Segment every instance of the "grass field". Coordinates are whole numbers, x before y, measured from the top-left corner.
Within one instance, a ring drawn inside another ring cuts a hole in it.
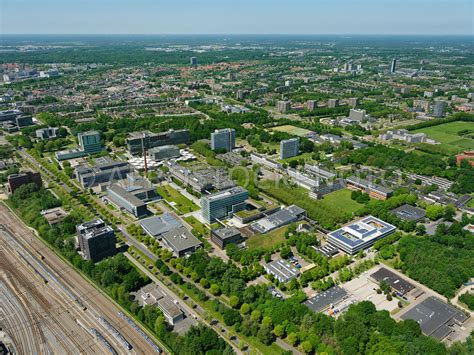
[[[468,135],[462,136],[458,135],[458,131],[468,130],[474,132],[474,122],[451,122],[449,123],[443,124],[431,127],[424,128],[411,132],[414,133],[419,133],[421,132],[427,134],[429,138],[433,139],[441,143],[438,147],[443,152],[446,154],[455,154],[465,150],[474,150],[474,139],[468,137]],[[472,138],[472,133],[470,135]]]
[[[199,207],[172,187],[168,185],[164,185],[157,188],[157,192],[169,203],[177,209],[179,213],[183,214],[199,210]]]
[[[334,209],[339,210],[345,213],[350,213],[350,214],[354,213],[362,207],[363,205],[351,199],[351,191],[347,189],[343,189],[331,193],[327,195],[321,200],[317,201],[319,206],[324,209]]]
[[[269,180],[260,181],[259,187],[267,194],[287,205],[295,204],[306,210],[309,217],[319,223],[324,227],[330,229],[347,222],[353,217],[353,213],[362,207],[362,205],[351,199],[351,191],[346,189],[334,192],[327,195],[321,200],[314,200],[308,196],[308,190],[301,187],[294,187],[280,183],[278,184]]]
[[[289,226],[285,226],[280,228],[279,228],[264,234],[260,235],[255,235],[246,240],[246,244],[250,251],[259,248],[267,249],[271,249],[284,242],[285,240],[285,233]]]
[[[209,230],[205,225],[200,222],[193,216],[189,216],[183,219],[189,224],[200,234],[205,237],[209,235]]]
[[[307,134],[311,132],[311,131],[306,129],[297,127],[292,125],[281,125],[283,126],[279,126],[271,128],[272,130],[281,132],[285,132],[291,135],[294,135],[302,137],[306,136]]]

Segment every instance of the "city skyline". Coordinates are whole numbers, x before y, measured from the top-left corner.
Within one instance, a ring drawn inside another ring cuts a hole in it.
[[[356,3],[346,0],[312,2],[308,0],[298,0],[290,2],[262,0],[255,2],[244,0],[238,3],[209,0],[199,2],[194,0],[162,1],[140,0],[132,2],[124,0],[113,1],[109,0],[95,1],[90,0],[72,1],[47,0],[41,2],[29,0],[5,0],[1,6],[2,17],[0,34],[214,34],[335,34],[426,35],[473,35],[473,9],[472,2],[468,0],[437,0],[433,1],[421,0],[412,1],[404,0],[396,2],[367,0]]]

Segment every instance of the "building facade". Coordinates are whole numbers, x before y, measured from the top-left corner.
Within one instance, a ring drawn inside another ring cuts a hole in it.
[[[232,151],[235,147],[235,130],[228,128],[226,129],[215,130],[211,135],[211,149],[214,151],[223,149],[227,152]]]
[[[280,159],[285,159],[297,156],[299,152],[299,138],[290,138],[292,139],[282,140],[280,143]]]
[[[212,223],[217,219],[223,219],[232,216],[234,213],[244,209],[246,205],[246,201],[248,198],[248,191],[240,186],[237,186],[230,189],[208,195],[202,196],[201,200],[202,214],[204,218],[208,223]]]
[[[79,247],[85,259],[90,261],[97,262],[107,257],[114,255],[116,251],[115,234],[113,229],[105,224],[103,220],[97,219],[76,226],[76,229]]]

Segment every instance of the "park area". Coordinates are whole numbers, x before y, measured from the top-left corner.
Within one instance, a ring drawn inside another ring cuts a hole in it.
[[[297,127],[292,125],[283,125],[281,126],[273,127],[272,130],[280,132],[284,132],[289,134],[297,136],[304,137],[309,133],[312,131],[306,129]]]
[[[465,150],[474,150],[474,122],[469,122],[457,121],[419,129],[411,132],[414,133],[425,133],[430,138],[440,143],[437,147],[439,148],[440,152],[448,155],[460,153]]]
[[[169,205],[173,207],[181,214],[190,213],[188,212],[198,211],[199,207],[172,187],[168,185],[163,185],[158,187],[157,188],[157,192],[167,201]]]

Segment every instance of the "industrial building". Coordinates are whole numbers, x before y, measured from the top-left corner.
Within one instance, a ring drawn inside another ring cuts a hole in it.
[[[182,257],[190,254],[194,252],[199,248],[202,247],[202,243],[192,234],[183,226],[175,228],[163,233],[161,236],[161,240],[163,244],[171,250],[176,257]]]
[[[243,241],[242,235],[238,229],[234,227],[229,227],[225,228],[213,229],[211,232],[211,241],[215,244],[221,249],[225,249],[227,245],[232,243],[237,244]]]
[[[354,222],[327,234],[327,238],[328,242],[336,246],[340,249],[348,254],[353,255],[357,254],[361,250],[371,247],[376,241],[385,237],[392,233],[396,230],[396,227],[372,216],[368,216],[358,221]]]
[[[347,298],[348,294],[344,289],[338,286],[333,286],[327,290],[319,293],[313,297],[302,303],[307,306],[311,310],[316,313],[322,312],[327,309],[332,305],[336,304]]]
[[[248,191],[240,186],[235,186],[235,187],[222,191],[208,195],[203,195],[201,199],[201,205],[203,218],[209,223],[213,222],[217,219],[223,219],[231,216],[235,213],[242,210],[246,207],[246,201],[248,198]]]
[[[273,261],[265,265],[264,266],[265,271],[269,274],[274,276],[278,281],[282,283],[286,283],[298,277],[300,274],[299,270],[287,261],[282,259],[278,259],[280,260]]]
[[[55,153],[55,156],[58,161],[73,159],[95,154],[100,153],[103,149],[100,137],[100,133],[96,131],[81,132],[77,136],[79,144],[78,148],[69,150],[60,151]]]
[[[358,190],[368,194],[370,197],[381,200],[385,200],[393,194],[393,190],[370,182],[370,181],[355,176],[351,176],[346,179],[346,183],[347,187],[352,190]]]
[[[132,166],[127,162],[119,161],[115,161],[108,157],[102,157],[94,159],[94,166],[88,163],[80,165],[75,169],[75,176],[83,188],[90,188],[105,183],[112,183],[126,178],[128,174],[132,172]]]
[[[299,153],[299,138],[290,138],[292,139],[282,140],[280,143],[280,159],[285,159],[297,156]]]
[[[33,183],[37,186],[41,188],[42,186],[42,179],[40,173],[31,171],[25,171],[25,172],[14,174],[9,175],[7,178],[7,184],[8,194],[12,194],[20,187],[27,184]]]
[[[395,273],[385,268],[381,267],[379,270],[372,274],[370,276],[379,283],[383,281],[387,283],[391,288],[393,290],[400,296],[404,296],[416,287],[404,279],[400,277]]]
[[[143,152],[159,146],[173,145],[184,144],[188,144],[190,140],[190,135],[189,130],[185,129],[180,130],[170,130],[165,132],[153,133],[149,131],[135,132],[131,132],[126,140],[127,149],[130,154],[135,155],[141,155]]]
[[[227,152],[231,152],[235,147],[235,129],[226,128],[226,129],[215,130],[215,131],[211,133],[211,148],[213,151],[220,150],[224,150]]]
[[[428,336],[431,336],[441,341],[454,331],[454,325],[461,326],[469,318],[464,313],[452,306],[433,296],[431,296],[426,299],[409,310],[400,316],[402,320],[410,319],[415,320],[420,326],[423,333]]]
[[[97,262],[107,257],[115,255],[116,250],[115,232],[111,227],[106,225],[102,219],[97,219],[76,226],[77,237],[80,250],[86,260]]]
[[[266,233],[277,228],[284,226],[297,221],[303,218],[306,214],[305,210],[295,205],[291,205],[291,206],[283,208],[276,212],[256,222],[251,225],[251,229],[259,233]]]

